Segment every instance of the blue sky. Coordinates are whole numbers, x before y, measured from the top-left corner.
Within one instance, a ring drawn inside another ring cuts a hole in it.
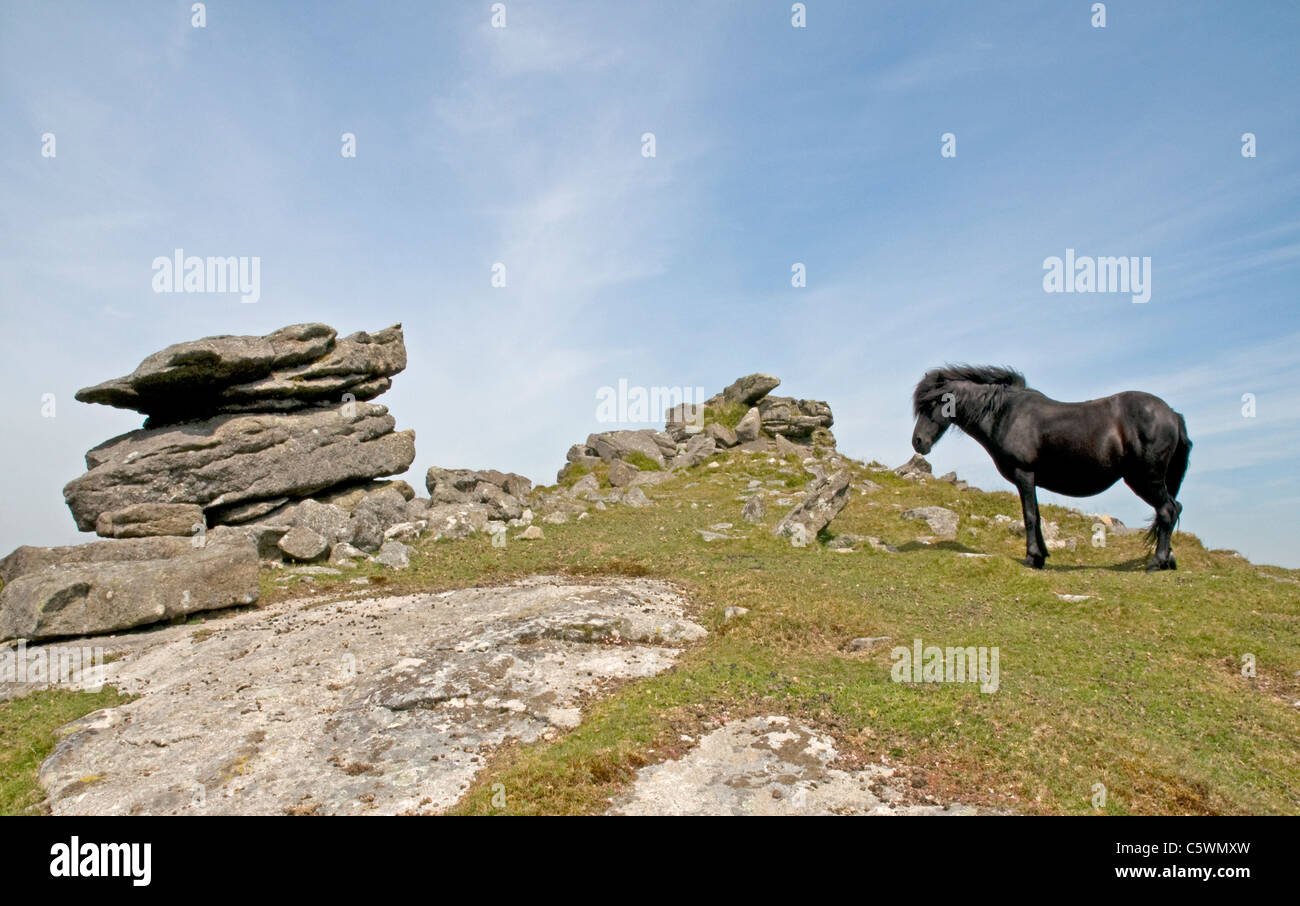
[[[1108,3],[1106,29],[1091,27],[1090,3],[847,3],[807,0],[807,28],[791,28],[790,2],[578,3],[506,1],[506,28],[491,28],[491,3],[207,4],[207,27],[192,28],[190,3],[5,3],[0,9],[0,289],[4,329],[0,547],[80,541],[60,489],[84,470],[83,450],[141,423],[134,413],[74,402],[76,388],[129,372],[147,354],[171,343],[217,333],[260,334],[293,322],[326,321],[345,333],[403,322],[411,364],[381,401],[418,437],[412,485],[430,465],[504,468],[551,482],[568,446],[594,430],[597,389],[617,384],[721,387],[740,374],[763,370],[783,377],[782,392],[828,400],[844,452],[894,465],[910,456],[910,390],[925,369],[949,360],[1013,364],[1050,397],[1084,400],[1131,388],[1157,393],[1186,415],[1194,444],[1182,528],[1261,561],[1300,567],[1300,329],[1295,290],[1300,269],[1299,7],[1294,4]],[[1042,262],[1067,250],[1152,258],[1152,301],[1138,305],[1122,294],[1045,294]],[[153,293],[151,261],[178,248],[197,255],[261,257],[261,301],[242,305],[235,295]],[[929,459],[986,488],[1008,488],[972,440],[947,436]],[[1144,523],[1150,511],[1122,485],[1081,505]],[[792,263],[806,264],[807,287],[791,287]],[[356,134],[357,157],[340,155],[342,133]],[[1242,157],[1242,133],[1256,134],[1257,157]],[[942,134],[955,134],[957,157],[940,156]],[[507,267],[507,287],[490,285],[494,262]],[[42,157],[42,134],[56,135],[56,158]],[[1256,417],[1242,417],[1242,394],[1255,393]],[[656,157],[642,156],[643,133],[655,133]],[[42,417],[42,395],[53,393],[56,417]]]

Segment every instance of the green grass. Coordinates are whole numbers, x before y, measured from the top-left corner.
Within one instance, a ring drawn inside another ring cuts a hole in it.
[[[1295,571],[1258,567],[1226,552],[1209,552],[1189,533],[1174,536],[1180,570],[1147,575],[1141,535],[1112,536],[1103,549],[1090,545],[1091,522],[1055,506],[1041,508],[1079,547],[1053,552],[1044,571],[1022,567],[1023,539],[999,524],[969,518],[1020,515],[1014,494],[962,491],[942,482],[915,483],[856,467],[855,473],[882,486],[850,500],[831,532],[877,536],[900,551],[838,554],[817,544],[799,550],[768,531],[785,509],[769,499],[767,525],[753,528],[739,519],[738,491],[756,478],[793,497],[808,475],[786,461],[728,452],[718,470],[697,467],[649,491],[654,508],[613,507],[581,521],[545,526],[546,539],[494,548],[486,537],[423,544],[403,574],[368,565],[313,586],[357,591],[346,580],[365,574],[395,592],[457,587],[555,571],[577,576],[644,575],[672,580],[690,593],[710,634],[664,675],[626,685],[588,707],[582,725],[557,740],[499,750],[456,811],[490,814],[493,783],[504,783],[510,812],[575,813],[599,811],[638,767],[682,751],[681,737],[722,716],[774,711],[795,714],[832,731],[849,757],[904,762],[923,775],[933,795],[1026,812],[1092,813],[1093,784],[1105,784],[1110,813],[1300,813],[1300,712],[1290,704],[1300,698],[1300,596]],[[983,695],[973,685],[893,683],[889,647],[916,639],[938,646],[999,646],[1001,687]],[[932,504],[950,507],[963,517],[957,542],[917,544],[925,524],[899,519],[901,509]],[[721,521],[733,523],[734,540],[704,544],[694,530]],[[843,644],[854,637],[881,635],[895,641],[869,653],[847,653]],[[745,618],[723,624],[722,613],[731,604],[750,608]],[[1256,658],[1257,676],[1241,676],[1241,655]],[[1086,602],[1066,603],[1057,594],[1092,595]],[[269,597],[302,593],[297,589],[267,588]]]
[[[643,452],[634,450],[627,453],[621,457],[624,462],[642,471],[662,471],[662,466]]]
[[[130,700],[109,686],[96,693],[75,692],[64,689],[48,689],[0,703],[0,789],[0,815],[42,814],[45,796],[37,780],[38,767],[54,748],[58,738],[55,731],[61,726],[102,708],[114,707]]]
[[[793,499],[810,476],[794,461],[729,452],[716,457],[722,468],[698,466],[646,491],[657,505],[642,509],[614,506],[563,525],[544,525],[545,539],[494,548],[487,537],[421,543],[403,573],[368,563],[335,576],[277,584],[283,573],[264,572],[263,601],[320,592],[312,606],[360,590],[348,581],[362,574],[373,578],[368,593],[440,590],[556,572],[573,576],[652,576],[672,581],[691,594],[694,618],[711,630],[665,674],[619,686],[585,707],[583,724],[553,740],[498,749],[454,812],[598,813],[641,766],[681,754],[709,725],[754,713],[793,714],[832,733],[844,757],[906,765],[935,797],[1032,813],[1091,813],[1094,784],[1106,785],[1108,814],[1300,813],[1300,604],[1300,572],[1254,565],[1226,551],[1207,551],[1192,534],[1174,536],[1179,571],[1147,575],[1141,535],[1111,536],[1103,549],[1090,545],[1091,521],[1054,506],[1041,508],[1078,547],[1053,552],[1042,572],[1022,567],[1023,539],[991,517],[1020,518],[1015,494],[966,491],[936,480],[921,485],[855,465],[854,474],[881,486],[852,498],[829,532],[876,536],[900,551],[836,553],[819,544],[797,549],[769,532],[786,509],[769,497],[766,526],[741,521],[739,491],[755,480]],[[53,747],[57,726],[123,699],[109,688],[94,696],[55,689],[0,704],[0,814],[39,812],[36,768]],[[974,685],[893,683],[889,647],[919,639],[936,646],[998,646],[1001,688],[983,695]],[[957,541],[920,545],[926,525],[898,518],[903,508],[944,505],[963,517]],[[694,529],[730,521],[733,540],[704,543]],[[884,635],[894,641],[870,652],[846,652],[848,639]],[[505,784],[506,809],[493,807],[494,784]],[[729,605],[748,607],[747,616],[723,623]],[[1240,673],[1246,652],[1255,657],[1255,676]],[[1071,604],[1057,594],[1093,596]]]
[[[703,424],[716,423],[733,430],[749,411],[750,406],[739,402],[725,402],[715,405],[705,406],[703,413]]]

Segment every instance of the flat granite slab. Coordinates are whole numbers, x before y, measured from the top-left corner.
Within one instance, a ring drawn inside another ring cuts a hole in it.
[[[53,814],[328,814],[436,812],[456,803],[484,763],[484,755],[510,737],[526,743],[580,724],[583,702],[613,681],[649,676],[669,668],[683,646],[706,635],[704,628],[686,617],[688,600],[670,584],[641,578],[575,583],[552,577],[534,577],[512,585],[395,597],[364,597],[322,604],[288,602],[206,623],[94,640],[118,657],[103,666],[105,682],[140,698],[120,707],[99,711],[69,725],[39,771]]]

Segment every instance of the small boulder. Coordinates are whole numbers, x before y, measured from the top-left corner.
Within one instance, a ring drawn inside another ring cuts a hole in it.
[[[755,373],[740,378],[724,389],[722,395],[727,401],[752,405],[766,396],[781,383],[780,379],[774,376],[760,373]]]
[[[933,477],[931,464],[920,454],[914,454],[908,461],[894,470],[894,474],[909,480],[918,480],[929,479]]]
[[[574,497],[591,497],[595,495],[599,495],[600,489],[599,479],[593,474],[589,473],[581,478],[573,484],[568,493]]]
[[[391,540],[384,543],[376,556],[376,561],[391,569],[404,569],[410,567],[410,548],[398,541]]]
[[[625,487],[633,483],[639,470],[620,460],[615,460],[610,463],[609,474],[609,481],[612,487]]]
[[[660,467],[664,466],[665,441],[669,450],[676,446],[666,434],[652,429],[641,430],[618,430],[589,435],[586,445],[591,449],[603,460],[607,462],[616,459],[621,459],[634,452],[642,454]]]
[[[330,564],[336,566],[351,566],[354,560],[366,559],[368,554],[347,542],[340,542],[332,548],[329,559]]]
[[[332,545],[352,539],[353,531],[349,515],[343,508],[332,504],[322,503],[313,499],[308,499],[301,502],[295,509],[293,517],[293,525],[309,529],[325,539],[328,544]]]
[[[735,431],[717,422],[706,425],[704,433],[712,437],[718,447],[727,448],[736,446],[738,442],[738,438]]]
[[[736,426],[735,435],[739,443],[749,443],[757,440],[761,434],[762,422],[759,410],[755,407],[751,407],[747,413]]]
[[[621,503],[636,508],[648,507],[653,505],[652,501],[646,496],[643,490],[639,487],[633,486],[624,493]]]
[[[373,515],[380,526],[385,529],[392,525],[406,521],[408,517],[408,500],[396,487],[385,487],[366,496],[356,505],[352,512],[353,517]]]
[[[685,450],[674,458],[672,465],[673,470],[689,468],[699,464],[717,452],[717,446],[712,437],[706,434],[699,434],[694,436],[687,442]]]
[[[794,506],[781,520],[773,530],[775,535],[791,537],[801,534],[805,542],[811,542],[839,513],[849,500],[851,486],[849,472],[842,470],[813,483],[803,500]]]
[[[956,513],[943,507],[935,506],[908,509],[900,514],[901,518],[925,521],[933,534],[941,538],[950,540],[956,538],[959,522],[959,518]]]
[[[322,558],[330,549],[329,541],[315,531],[304,526],[294,526],[279,539],[278,546],[284,554],[294,560],[305,562],[309,562]]]

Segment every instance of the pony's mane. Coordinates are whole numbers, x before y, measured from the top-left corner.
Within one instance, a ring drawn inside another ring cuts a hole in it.
[[[927,372],[916,386],[913,399],[914,415],[918,415],[950,390],[952,383],[963,382],[994,386],[1004,389],[1023,389],[1027,386],[1025,378],[1020,372],[1007,367],[962,365],[947,365]]]

